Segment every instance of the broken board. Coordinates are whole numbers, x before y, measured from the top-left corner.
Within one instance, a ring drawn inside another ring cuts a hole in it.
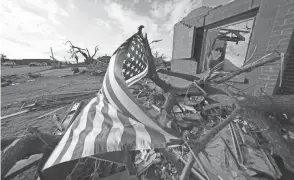
[[[54,133],[54,134],[59,135],[63,135],[63,134],[68,128],[72,123],[79,113],[82,106],[83,102],[77,102],[79,103],[74,103],[70,110],[69,111],[65,116],[60,123],[61,126],[63,130],[62,131],[57,128]]]

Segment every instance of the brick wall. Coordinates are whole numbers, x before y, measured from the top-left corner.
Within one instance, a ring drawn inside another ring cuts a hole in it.
[[[294,72],[293,63],[293,43],[294,39],[290,37],[293,36],[294,20],[294,0],[283,0],[279,2],[279,3],[269,37],[268,43],[262,48],[266,49],[266,53],[271,52],[276,49],[280,52],[286,53],[291,56],[285,60],[285,71],[283,74],[282,88],[279,87],[280,75],[280,71],[281,67],[280,62],[271,64],[267,66],[261,67],[260,75],[258,79],[263,81],[264,89],[267,94],[282,93],[294,93],[293,86],[294,88],[294,80],[293,76]],[[257,90],[256,95],[260,94]]]
[[[292,36],[290,40],[290,43],[288,48],[287,53],[289,56],[290,57],[285,60],[285,70],[283,74],[282,82],[281,87],[278,92],[280,94],[294,94],[294,34],[292,29]],[[293,14],[293,11],[292,12]]]
[[[294,0],[237,0],[233,2],[213,9],[206,9],[208,12],[204,15],[203,13],[194,17],[195,13],[191,13],[190,16],[184,18],[185,22],[193,26],[201,27],[205,24],[204,28],[212,28],[227,24],[243,19],[255,16],[255,22],[250,44],[248,48],[248,53],[247,57],[251,57],[252,62],[257,60],[272,50],[277,49],[281,52],[292,54],[289,58],[285,60],[285,73],[283,73],[282,88],[277,87],[279,83],[280,64],[274,64],[256,69],[251,72],[246,74],[246,79],[248,79],[249,84],[239,84],[238,87],[242,89],[247,89],[246,92],[255,95],[260,95],[260,87],[263,87],[267,94],[271,94],[279,92],[288,93],[293,93],[293,66],[293,51],[290,52],[290,49],[293,49],[293,43],[291,47],[290,39],[293,33],[294,23]],[[175,28],[174,41],[174,47],[176,46],[176,39],[178,35],[183,35],[180,29]],[[182,52],[181,47],[185,49],[187,46],[178,46],[178,48],[174,48],[172,50]],[[174,63],[175,66],[180,66],[180,63]],[[205,47],[205,40],[202,46]],[[254,86],[253,85],[260,83],[260,85]],[[204,57],[200,60],[202,61]]]

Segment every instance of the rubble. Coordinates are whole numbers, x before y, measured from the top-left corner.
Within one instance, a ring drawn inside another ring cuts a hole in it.
[[[293,95],[276,97],[266,96],[254,97],[234,92],[223,83],[238,75],[272,62],[279,60],[281,56],[276,56],[269,59],[262,58],[235,71],[228,73],[219,72],[216,68],[197,76],[176,73],[162,69],[157,71],[153,62],[148,62],[150,75],[129,87],[130,91],[146,112],[150,113],[154,119],[158,121],[163,128],[170,130],[181,135],[182,145],[176,147],[156,148],[147,150],[117,151],[93,157],[87,157],[78,159],[74,167],[68,175],[66,179],[89,179],[100,178],[109,180],[118,176],[133,179],[188,179],[250,179],[254,178],[279,179],[283,176],[281,170],[271,155],[271,151],[275,151],[283,160],[285,167],[290,171],[294,172],[293,157],[286,141],[280,133],[280,124],[272,125],[275,119],[269,117],[269,112],[280,113],[293,114],[293,102],[287,103],[290,107],[281,109],[275,107],[283,107],[285,102],[294,99]],[[61,107],[76,102],[62,120],[55,112],[50,112],[52,120],[56,127],[53,135],[40,132],[34,127],[29,127],[26,136],[6,140],[6,148],[3,153],[1,165],[5,168],[1,173],[3,178],[17,161],[33,154],[44,153],[38,168],[42,167],[65,131],[70,126],[82,107],[81,103],[96,96],[97,91],[71,92],[60,94],[50,94],[39,97],[30,98],[30,102],[36,102],[31,106],[26,106],[27,109],[37,110]],[[86,73],[90,71],[92,75],[100,75],[106,72],[108,63],[98,62],[82,72],[77,68],[72,69],[74,74]],[[168,78],[162,79],[158,72],[172,76],[180,77],[191,82],[188,87],[180,88],[170,84]],[[115,158],[125,157],[124,163],[118,163]],[[289,132],[287,138],[291,138],[293,134]],[[268,128],[272,131],[265,130],[261,128]],[[77,47],[70,45],[73,49]]]

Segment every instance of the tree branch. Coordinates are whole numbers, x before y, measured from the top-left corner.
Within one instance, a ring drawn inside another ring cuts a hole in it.
[[[92,56],[92,60],[94,58],[96,54],[99,50],[98,45],[96,45],[94,53]]]
[[[219,79],[214,79],[216,80],[209,81],[209,78],[208,80],[209,82],[214,83],[215,83],[219,84],[227,81],[240,74],[245,72],[249,72],[256,68],[257,68],[266,64],[268,64],[279,60],[280,58],[281,57],[276,57],[272,58],[262,61],[260,61],[264,58],[263,57],[261,58],[260,59],[255,62],[257,63],[253,63],[250,65],[248,65],[242,68],[231,73],[226,76]]]
[[[187,74],[176,72],[171,71],[164,69],[160,69],[156,71],[158,72],[156,73],[160,73],[165,74],[167,75],[176,77],[190,81],[192,81],[192,82],[196,80],[197,81],[201,79],[200,77],[195,76]]]
[[[215,137],[221,130],[234,120],[237,115],[241,112],[241,108],[236,108],[226,119],[217,125],[209,132],[195,144],[195,142],[192,143],[195,145],[192,145],[195,154],[199,154],[200,152],[204,150],[209,141]]]

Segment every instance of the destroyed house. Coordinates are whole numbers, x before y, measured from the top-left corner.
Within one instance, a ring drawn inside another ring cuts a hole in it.
[[[255,95],[260,95],[261,87],[268,94],[294,94],[294,37],[293,33],[294,23],[294,0],[236,0],[230,3],[212,8],[204,6],[194,10],[191,12],[179,22],[174,25],[173,48],[171,66],[171,70],[177,72],[187,73],[195,75],[201,73],[210,68],[223,61],[222,70],[230,72],[248,63],[254,62],[272,51],[277,50],[281,53],[285,53],[285,57],[283,61],[279,61],[256,69],[248,73],[244,73],[232,79],[231,82],[240,89],[246,89],[246,92]],[[171,81],[180,86],[186,86],[188,82],[173,77]],[[208,51],[215,61],[207,62]]]

